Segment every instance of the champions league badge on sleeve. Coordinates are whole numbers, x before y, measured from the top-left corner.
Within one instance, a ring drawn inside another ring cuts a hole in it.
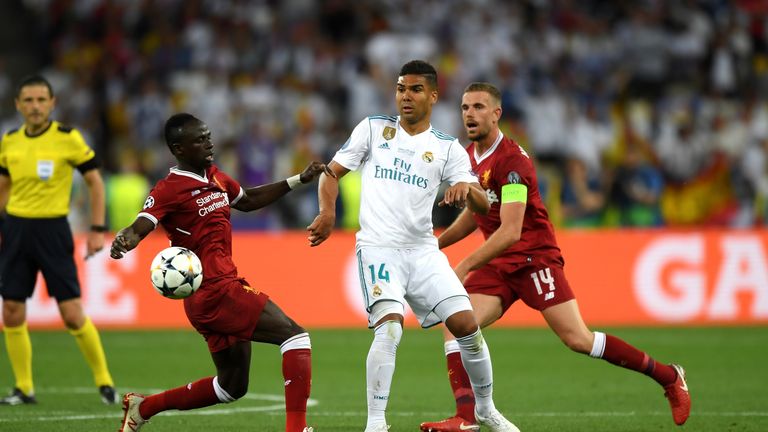
[[[521,184],[522,180],[520,176],[517,172],[513,171],[512,171],[508,173],[507,179],[510,184]]]

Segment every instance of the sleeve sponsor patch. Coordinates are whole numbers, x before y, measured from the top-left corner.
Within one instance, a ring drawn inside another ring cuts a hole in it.
[[[522,184],[513,183],[502,186],[501,191],[501,204],[515,202],[527,203],[527,193],[528,187]]]

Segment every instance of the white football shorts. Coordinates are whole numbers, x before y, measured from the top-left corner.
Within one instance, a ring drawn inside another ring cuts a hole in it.
[[[373,327],[378,320],[389,312],[403,314],[406,301],[423,327],[427,328],[438,324],[454,313],[464,310],[471,310],[468,294],[451,267],[446,256],[434,246],[427,246],[406,249],[382,248],[364,246],[357,249],[358,268],[365,310],[369,313],[369,327]],[[380,304],[372,311],[373,305],[383,301],[399,303],[390,307]]]

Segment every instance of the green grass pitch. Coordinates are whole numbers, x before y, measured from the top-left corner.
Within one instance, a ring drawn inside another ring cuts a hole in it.
[[[676,361],[686,366],[693,403],[691,418],[683,428],[674,425],[660,387],[642,375],[569,352],[548,329],[485,329],[494,360],[496,406],[524,431],[768,431],[768,327],[752,328],[619,328],[607,330],[666,362]],[[36,331],[32,333],[36,389],[39,404],[32,406],[0,406],[0,432],[82,431],[116,431],[122,413],[118,406],[103,406],[73,339],[66,332]],[[181,385],[214,372],[203,340],[192,331],[102,331],[102,337],[118,391],[155,391]],[[363,431],[366,417],[364,363],[371,337],[369,330],[312,330],[313,356],[313,385],[308,417],[317,432]],[[441,419],[453,413],[453,400],[447,380],[440,331],[408,328],[405,332],[399,350],[388,414],[391,431],[417,431],[420,421]],[[186,412],[173,411],[156,416],[144,429],[148,432],[207,431],[282,431],[284,422],[279,348],[254,343],[249,395],[235,403]],[[0,354],[0,392],[12,387],[13,380],[6,354]]]

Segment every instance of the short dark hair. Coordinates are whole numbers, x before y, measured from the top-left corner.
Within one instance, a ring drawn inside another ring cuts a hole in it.
[[[491,84],[486,82],[472,82],[464,89],[464,93],[473,92],[485,92],[489,94],[494,100],[497,104],[501,105],[501,93],[498,88]]]
[[[431,88],[437,89],[437,73],[434,67],[430,64],[421,60],[413,60],[404,64],[401,68],[399,76],[412,75],[421,75],[426,79]]]
[[[21,80],[17,87],[16,92],[16,98],[18,99],[20,95],[23,88],[28,86],[39,85],[43,85],[48,88],[50,97],[54,97],[54,93],[50,82],[46,78],[39,74],[35,74],[26,76]]]
[[[172,144],[179,141],[181,136],[183,127],[192,122],[201,121],[193,115],[188,113],[178,113],[171,116],[166,122],[164,128],[164,135],[166,144],[173,153]]]

